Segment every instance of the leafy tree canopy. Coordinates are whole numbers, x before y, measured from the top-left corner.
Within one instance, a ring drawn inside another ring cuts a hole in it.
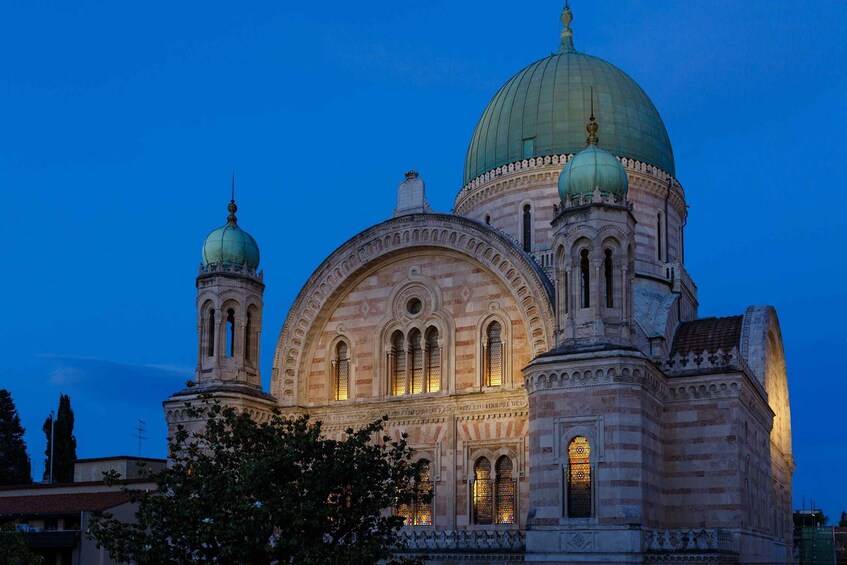
[[[28,540],[25,534],[17,530],[15,524],[11,523],[0,524],[0,563],[7,565],[39,565],[44,563],[43,559],[29,550]]]
[[[170,441],[171,466],[153,475],[158,487],[154,494],[124,489],[138,505],[135,524],[122,523],[107,514],[93,522],[89,533],[118,560],[134,560],[138,565],[168,563],[300,563],[304,564],[371,563],[390,558],[396,535],[404,520],[389,510],[414,500],[414,482],[420,478],[420,466],[412,461],[405,437],[393,442],[383,431],[385,417],[358,430],[348,429],[344,440],[326,439],[321,433],[321,422],[310,422],[307,416],[288,421],[275,412],[267,422],[257,423],[244,412],[206,402],[190,411],[206,425],[202,431],[191,433],[181,425]],[[106,482],[118,479],[114,474]]]
[[[24,439],[24,429],[21,424],[20,418],[9,390],[0,389],[0,485],[27,484],[32,483],[30,458],[28,456]]]

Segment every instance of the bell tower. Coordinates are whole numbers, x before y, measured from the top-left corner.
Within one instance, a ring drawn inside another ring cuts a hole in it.
[[[192,424],[182,409],[201,395],[208,395],[217,402],[246,410],[256,417],[266,416],[276,404],[275,399],[262,390],[260,367],[260,344],[264,291],[263,272],[258,270],[260,255],[256,240],[238,225],[236,214],[238,209],[233,196],[227,208],[229,213],[226,224],[209,233],[203,244],[202,259],[196,281],[197,293],[197,361],[194,380],[188,388],[173,395],[164,402],[170,434],[177,424]]]
[[[558,184],[561,204],[552,223],[555,273],[557,284],[557,344],[566,343],[573,345],[628,344],[631,339],[633,312],[633,292],[635,229],[636,222],[627,198],[628,178],[625,169],[615,156],[598,147],[598,124],[592,112],[587,127],[587,147],[567,162],[560,174]]]

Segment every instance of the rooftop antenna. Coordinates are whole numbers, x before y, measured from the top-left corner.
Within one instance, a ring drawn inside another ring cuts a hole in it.
[[[231,193],[231,201],[235,202],[234,201],[234,171],[232,174]]]
[[[142,420],[137,418],[137,422],[136,433],[132,435],[138,439],[138,457],[141,458],[142,448],[142,440],[147,439],[146,430],[146,422]]]

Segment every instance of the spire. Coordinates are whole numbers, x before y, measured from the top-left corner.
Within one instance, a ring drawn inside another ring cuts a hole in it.
[[[591,112],[588,124],[587,123],[586,129],[589,134],[587,141],[589,145],[593,144],[597,144],[599,140],[596,134],[599,128],[594,115],[594,108],[593,85],[590,88],[590,104]]]
[[[569,7],[569,1],[566,0],[564,8],[560,18],[564,28],[561,33],[561,41],[559,50],[559,54],[566,54],[577,53],[573,41],[573,33],[570,27],[573,17]]]

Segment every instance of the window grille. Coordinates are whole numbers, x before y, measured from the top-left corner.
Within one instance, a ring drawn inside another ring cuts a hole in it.
[[[502,328],[498,322],[493,322],[489,325],[487,333],[486,364],[485,386],[502,386],[502,381],[503,357]]]
[[[392,340],[393,345],[391,356],[391,394],[396,396],[405,394],[406,381],[406,357],[403,345],[403,336],[401,332],[396,332]]]
[[[407,504],[402,504],[397,507],[395,511],[395,515],[404,518],[404,525],[409,526],[432,525],[432,503],[433,485],[431,479],[430,462],[424,459],[419,482],[414,485],[414,498],[411,505]]]
[[[473,520],[475,524],[480,524],[484,525],[493,523],[493,504],[492,495],[491,464],[486,458],[480,458],[477,462],[474,467],[473,498]]]
[[[441,375],[441,349],[438,342],[439,335],[438,330],[434,328],[430,328],[427,333],[427,356],[425,382],[425,392],[438,392],[440,389]]]
[[[512,462],[510,458],[503,456],[498,460],[496,468],[496,520],[498,524],[510,524],[515,522],[516,482],[513,478],[512,469]]]
[[[605,253],[604,266],[606,298],[606,308],[613,308],[613,270],[612,251],[606,248]]]
[[[591,481],[590,448],[589,441],[585,437],[579,436],[571,441],[568,448],[567,489],[568,517],[591,517]]]
[[[334,396],[335,400],[348,400],[349,376],[349,350],[347,344],[343,342],[339,342],[336,348],[336,358],[334,362],[335,367],[335,391]]]
[[[411,368],[411,394],[417,394],[423,392],[423,351],[421,347],[421,335],[417,330],[413,330],[410,334],[409,341],[409,345]]]

